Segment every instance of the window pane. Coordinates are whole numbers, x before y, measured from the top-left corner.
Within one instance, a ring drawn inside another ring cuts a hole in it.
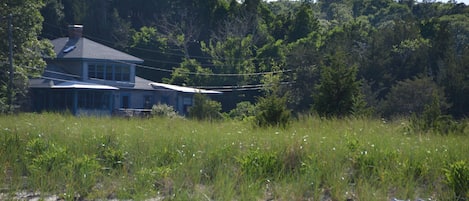
[[[125,81],[130,81],[130,67],[128,66],[123,66],[122,69],[122,80]]]
[[[92,64],[89,64],[88,67],[88,78],[96,78],[96,65]]]
[[[115,67],[115,80],[117,81],[121,81],[122,79],[122,75],[121,70],[122,72],[122,66],[116,64]]]
[[[113,75],[113,66],[111,65],[107,65],[106,68],[106,80],[114,80]]]
[[[104,65],[102,64],[98,64],[96,67],[96,78],[100,79],[104,79]]]

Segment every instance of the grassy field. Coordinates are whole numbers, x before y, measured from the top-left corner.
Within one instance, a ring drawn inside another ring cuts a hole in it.
[[[287,128],[257,128],[246,122],[235,121],[207,122],[161,118],[137,119],[78,117],[54,114],[22,114],[14,116],[0,116],[0,188],[5,195],[20,192],[40,192],[43,196],[56,195],[67,200],[125,199],[142,200],[153,198],[172,200],[387,200],[394,198],[414,200],[418,198],[436,200],[469,200],[469,135],[466,128],[465,133],[445,135],[409,133],[407,120],[388,122],[377,119],[347,119],[323,120],[313,117],[303,117],[295,121]]]

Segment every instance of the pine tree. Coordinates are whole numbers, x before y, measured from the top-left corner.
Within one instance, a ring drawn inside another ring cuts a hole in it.
[[[332,116],[336,116],[340,117],[350,115],[354,110],[354,106],[356,106],[357,100],[360,96],[360,82],[356,77],[358,70],[356,66],[348,66],[345,62],[345,53],[340,51],[329,57],[324,64],[320,67],[321,72],[320,81],[316,86],[315,93],[313,93],[313,99],[314,103],[313,106],[315,110],[319,115],[328,117]]]

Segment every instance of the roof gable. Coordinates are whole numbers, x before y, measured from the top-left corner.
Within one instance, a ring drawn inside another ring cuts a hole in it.
[[[109,47],[93,41],[86,38],[81,38],[71,39],[67,37],[59,38],[51,41],[54,46],[54,50],[57,56],[56,59],[82,59],[105,60],[112,60],[125,61],[135,63],[141,63],[144,61],[141,59],[133,56],[115,49]]]

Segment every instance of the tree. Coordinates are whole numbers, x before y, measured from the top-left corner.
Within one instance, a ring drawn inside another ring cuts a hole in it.
[[[220,119],[222,118],[221,111],[222,106],[221,103],[209,99],[206,95],[198,93],[194,95],[194,105],[190,108],[189,113],[189,117],[194,118],[198,120],[215,120]]]
[[[56,0],[45,0],[45,6],[41,9],[41,13],[44,18],[43,28],[42,33],[42,37],[52,39],[60,37],[64,35],[64,29],[66,25],[64,21],[65,14],[63,10],[64,6],[63,5],[60,1]]]
[[[301,38],[305,38],[306,37],[311,33],[317,31],[319,27],[319,23],[318,21],[314,16],[313,12],[311,8],[308,3],[303,3],[303,4],[300,9],[296,14],[288,34],[288,41],[293,42]]]
[[[255,123],[259,126],[263,127],[274,126],[286,127],[290,123],[291,111],[287,107],[287,100],[288,94],[282,89],[280,84],[282,78],[282,74],[274,74],[273,73],[264,75],[264,76],[262,81],[264,85],[264,96],[257,99],[256,108]]]
[[[389,117],[403,115],[409,115],[413,114],[420,115],[424,110],[426,105],[430,105],[435,98],[439,103],[441,111],[445,111],[449,106],[446,101],[443,89],[436,84],[430,77],[417,77],[413,79],[407,79],[403,81],[397,82],[391,89],[390,93],[386,96],[386,100],[384,101],[381,109],[382,113],[385,117]]]
[[[184,60],[179,67],[175,68],[171,75],[171,78],[167,79],[162,79],[167,83],[180,85],[197,86],[206,86],[210,84],[211,80],[209,74],[213,74],[211,70],[207,68],[202,67],[201,64],[194,59],[184,59]]]
[[[169,77],[171,73],[170,72],[173,64],[178,62],[166,62],[170,60],[170,56],[167,52],[168,48],[167,39],[161,36],[158,32],[156,28],[152,27],[148,27],[144,26],[134,33],[132,37],[132,42],[130,46],[131,54],[137,55],[141,58],[145,58],[144,61],[144,65],[153,67],[157,66],[162,70],[158,71],[154,69],[141,68],[137,68],[137,75],[152,80],[156,81],[160,81],[164,77]]]
[[[356,76],[358,71],[357,66],[348,66],[345,62],[345,52],[337,52],[336,54],[329,56],[325,62],[320,66],[321,75],[319,84],[316,85],[316,89],[313,98],[314,104],[313,106],[315,110],[319,115],[328,117],[332,116],[336,116],[340,117],[349,115],[357,111],[354,111],[354,107],[358,98],[361,96],[360,85],[360,81],[357,80]]]
[[[43,18],[40,13],[40,9],[44,6],[44,2],[35,0],[23,0],[19,1],[12,1],[0,4],[0,39],[0,62],[0,88],[0,111],[5,112],[8,107],[6,101],[8,96],[7,85],[9,81],[9,63],[4,61],[9,61],[9,40],[4,40],[9,38],[8,30],[9,30],[8,16],[11,15],[13,54],[14,77],[11,95],[14,98],[12,104],[19,106],[25,106],[27,98],[28,80],[31,77],[39,76],[43,71],[46,64],[42,58],[46,56],[50,57],[54,56],[50,42],[46,40],[39,40],[37,36],[41,33]]]

